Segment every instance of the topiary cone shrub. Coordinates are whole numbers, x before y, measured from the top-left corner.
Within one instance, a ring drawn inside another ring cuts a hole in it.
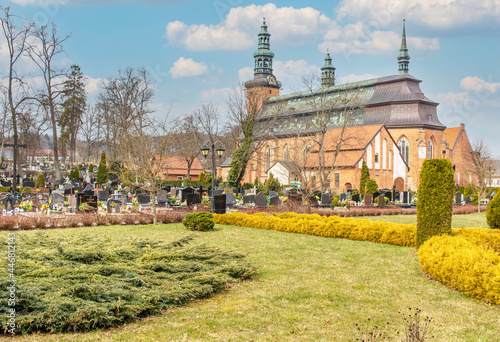
[[[420,184],[418,190],[417,219],[416,247],[418,248],[428,239],[433,236],[446,235],[451,235],[451,224],[453,209],[453,194],[455,186],[454,179],[454,173],[451,162],[447,159],[429,159],[424,161],[420,175]]]
[[[199,212],[201,213],[197,213],[187,214],[182,222],[185,227],[189,230],[198,231],[209,231],[214,229],[214,225],[213,216],[211,213],[203,212]]]
[[[97,176],[97,183],[99,184],[103,184],[107,183],[108,179],[108,177],[106,165],[106,155],[104,151],[102,151],[101,156],[100,162],[98,167]]]
[[[35,185],[36,188],[45,188],[45,179],[43,174],[39,174],[37,177]]]
[[[486,211],[486,217],[488,225],[492,228],[496,229],[500,229],[500,193],[499,191],[491,201],[490,201]]]

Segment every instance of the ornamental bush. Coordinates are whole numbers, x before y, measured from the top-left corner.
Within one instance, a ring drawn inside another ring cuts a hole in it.
[[[45,179],[43,174],[39,174],[37,177],[35,185],[36,188],[45,188]]]
[[[488,208],[487,206],[486,216],[487,222],[490,227],[496,229],[500,229],[500,192],[498,192],[495,196],[489,203]]]
[[[94,171],[94,169],[93,164],[90,164],[88,168],[88,173],[93,173]]]
[[[453,209],[453,195],[455,187],[454,178],[454,172],[450,160],[446,159],[429,159],[424,161],[420,175],[420,185],[418,191],[417,218],[417,225],[416,244],[418,249],[427,239],[433,236],[445,235],[451,235],[451,224]]]
[[[209,231],[214,229],[214,225],[213,216],[211,213],[203,212],[197,213],[187,214],[185,218],[182,222],[185,227],[189,230],[198,231]]]
[[[367,181],[370,179],[370,175],[369,170],[365,161],[363,159],[362,166],[360,180],[360,185],[359,189],[361,198],[363,198],[365,194],[366,186]]]
[[[102,151],[100,162],[98,167],[97,178],[97,183],[99,184],[103,184],[107,183],[108,179],[108,176],[106,166],[106,155],[104,151]]]

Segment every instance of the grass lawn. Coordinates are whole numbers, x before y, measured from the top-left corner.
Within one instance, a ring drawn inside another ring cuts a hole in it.
[[[497,341],[500,334],[500,307],[489,305],[441,285],[427,278],[420,270],[414,248],[318,237],[231,226],[216,226],[216,231],[195,234],[208,245],[237,250],[247,254],[247,260],[259,269],[259,275],[253,280],[235,284],[228,290],[209,299],[192,302],[188,306],[171,309],[162,314],[120,327],[97,332],[81,334],[35,335],[14,338],[15,341],[352,341],[361,336],[355,327],[358,322],[362,331],[370,332],[375,324],[387,330],[394,341],[394,331],[402,330],[403,324],[398,308],[407,313],[409,308],[420,308],[424,316],[432,316],[431,335],[436,336],[430,341]],[[191,234],[179,224],[153,226],[119,226],[53,230],[48,234],[61,235],[84,232],[101,234],[103,238],[128,235],[172,241]],[[454,216],[454,227],[461,221],[478,223],[473,226],[482,226],[483,214]],[[412,217],[388,216],[388,220],[412,220]],[[1,239],[7,239],[7,232],[0,232]],[[34,230],[16,234],[35,234]]]

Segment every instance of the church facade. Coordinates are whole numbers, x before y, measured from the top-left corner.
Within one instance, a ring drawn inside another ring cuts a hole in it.
[[[335,70],[329,52],[321,69],[321,86],[317,89],[309,89],[302,92],[280,95],[281,82],[273,75],[272,65],[274,54],[270,49],[270,35],[264,20],[258,37],[258,49],[254,54],[255,63],[254,78],[245,83],[249,103],[257,98],[262,104],[256,126],[259,132],[267,132],[260,137],[264,142],[250,162],[246,171],[244,182],[251,183],[257,178],[261,182],[268,178],[270,173],[279,178],[281,184],[308,185],[318,189],[326,186],[336,193],[358,188],[363,160],[368,165],[371,178],[376,180],[379,188],[396,188],[400,190],[417,190],[419,183],[420,171],[424,160],[431,158],[449,158],[454,166],[456,184],[465,185],[470,181],[470,169],[467,156],[472,150],[463,124],[459,127],[447,128],[439,120],[437,113],[438,104],[425,96],[420,87],[421,81],[409,74],[409,58],[404,23],[398,61],[398,74],[357,82],[335,85]]]

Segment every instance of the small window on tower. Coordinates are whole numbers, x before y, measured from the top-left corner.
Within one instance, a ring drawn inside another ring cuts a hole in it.
[[[379,155],[377,152],[375,155],[375,163],[378,163],[379,161]]]

